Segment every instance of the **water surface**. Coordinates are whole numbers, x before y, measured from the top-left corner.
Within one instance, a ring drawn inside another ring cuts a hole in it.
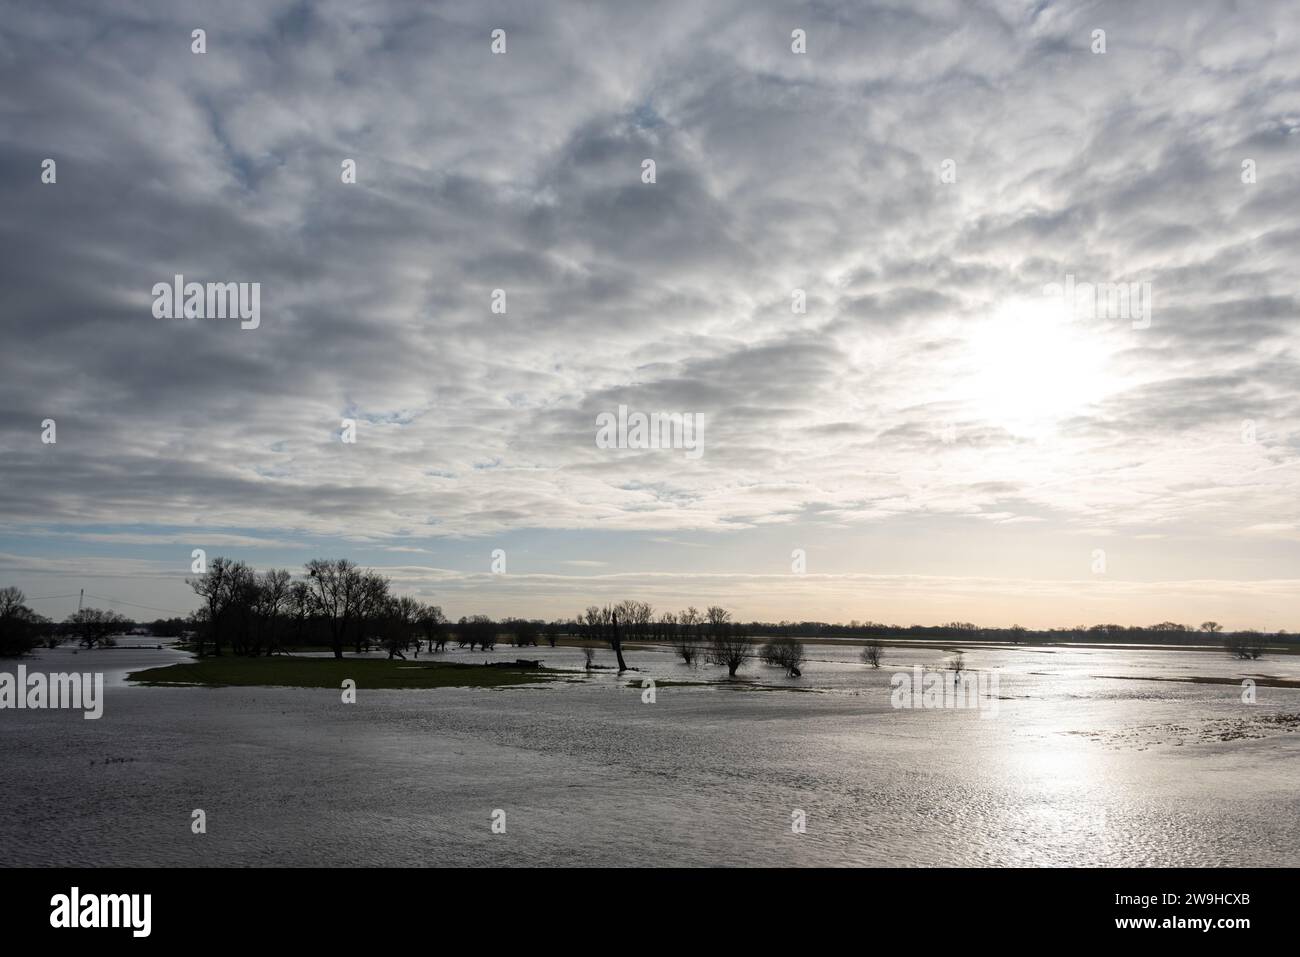
[[[726,674],[716,667],[686,668],[665,652],[635,648],[627,656],[639,675],[601,674],[525,689],[361,691],[354,706],[329,689],[145,688],[124,682],[127,671],[187,658],[171,649],[49,650],[25,660],[28,669],[105,671],[105,717],[88,722],[77,712],[0,711],[0,865],[141,865],[1300,865],[1300,689],[1257,688],[1257,704],[1244,704],[1239,686],[1149,680],[1176,677],[1300,676],[1300,659],[1282,656],[1244,664],[1212,650],[968,649],[965,666],[999,674],[998,716],[951,710],[893,710],[889,677],[916,664],[939,666],[950,654],[939,648],[887,648],[879,671],[858,663],[854,647],[813,645],[801,680],[755,663],[731,687],[659,687],[652,705],[628,679],[707,680]],[[582,668],[580,650],[542,648],[521,653],[557,667]],[[450,651],[449,661],[514,658],[514,648],[489,654]],[[191,834],[191,811],[206,811],[207,834]],[[506,834],[491,831],[493,810],[505,810]],[[791,832],[794,811],[806,813],[806,833]]]

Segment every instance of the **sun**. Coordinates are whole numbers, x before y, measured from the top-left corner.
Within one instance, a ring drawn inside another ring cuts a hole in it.
[[[1117,387],[1112,367],[1113,344],[1108,341],[1106,330],[1095,323],[1063,320],[1059,310],[1043,300],[1013,299],[1002,302],[987,318],[979,319],[964,329],[964,345],[953,376],[951,398],[965,407],[965,418],[1001,427],[1015,434],[1037,435],[1056,430],[1061,421],[1084,413]]]

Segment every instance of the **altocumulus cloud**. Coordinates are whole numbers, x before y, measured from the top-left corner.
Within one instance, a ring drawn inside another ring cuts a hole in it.
[[[743,535],[781,525],[804,544],[870,534],[880,543],[961,525],[983,553],[1043,540],[1159,535],[1169,548],[1143,551],[1150,577],[1293,577],[1298,466],[1297,337],[1300,41],[1287,5],[962,3],[834,4],[535,4],[85,2],[12,9],[0,27],[0,232],[5,348],[0,358],[0,522],[49,531],[49,542],[94,525],[202,527],[237,543],[245,530],[342,549],[358,536],[404,549],[441,536],[496,536],[521,529]],[[173,277],[261,283],[261,326],[151,318],[149,290]],[[595,447],[595,417],[619,406],[706,415],[704,456]],[[1070,275],[1087,282],[1150,282],[1154,300],[1148,329],[1115,319],[1055,324],[1042,289]],[[1193,539],[1207,556],[1231,551],[1233,562],[1185,568],[1172,556]],[[997,564],[973,556],[960,572],[983,577]],[[41,445],[39,423],[57,420],[58,444]],[[807,54],[791,53],[791,29],[807,30]],[[356,444],[339,441],[341,418],[357,421]],[[57,184],[39,181],[44,158],[58,161]],[[492,29],[507,31],[508,52],[490,52]],[[207,53],[191,53],[190,33],[206,30]],[[357,183],[341,183],[342,160],[356,160]],[[656,160],[656,183],[641,182],[644,158]],[[505,314],[490,311],[494,289],[506,291]],[[1106,53],[1092,52],[1093,30],[1106,30]],[[920,556],[898,573],[936,571]],[[1257,182],[1242,183],[1243,160],[1254,160]]]

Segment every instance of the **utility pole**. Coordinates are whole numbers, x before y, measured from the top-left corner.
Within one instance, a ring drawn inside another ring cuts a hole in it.
[[[78,612],[82,611],[82,607],[84,600],[84,587],[80,591],[79,603],[78,608]]]

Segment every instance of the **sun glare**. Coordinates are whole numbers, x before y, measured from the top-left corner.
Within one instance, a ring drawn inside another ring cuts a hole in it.
[[[1053,430],[1061,420],[1083,413],[1114,388],[1105,331],[1094,322],[1066,321],[1046,302],[1020,299],[1005,301],[988,317],[971,328],[965,337],[966,347],[953,381],[953,398],[965,405],[968,417],[1019,434],[1039,434]]]

